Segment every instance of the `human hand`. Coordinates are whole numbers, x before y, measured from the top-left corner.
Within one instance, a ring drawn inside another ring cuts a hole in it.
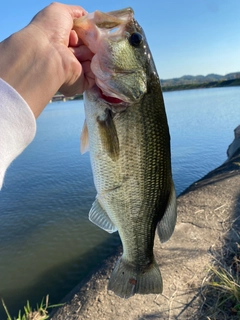
[[[0,43],[0,52],[1,56],[0,65],[0,77],[7,82],[19,92],[29,105],[36,117],[38,116],[55,93],[59,90],[66,95],[72,95],[78,93],[82,93],[94,85],[95,81],[90,68],[91,59],[93,55],[87,47],[80,40],[72,29],[74,19],[78,18],[87,13],[83,8],[76,6],[70,6],[58,3],[53,3],[38,13],[32,20],[29,25]]]
[[[39,30],[45,35],[49,42],[57,51],[59,53],[62,60],[62,66],[64,73],[64,78],[65,78],[60,90],[64,95],[73,95],[77,93],[82,93],[94,84],[94,76],[90,69],[90,65],[93,54],[83,43],[74,30],[72,30],[73,24],[73,20],[86,14],[87,13],[83,8],[75,6],[69,6],[58,3],[53,3],[41,11],[34,17],[30,24],[31,27],[34,27]]]

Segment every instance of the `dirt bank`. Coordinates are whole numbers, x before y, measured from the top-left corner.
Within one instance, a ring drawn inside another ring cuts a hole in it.
[[[94,274],[77,288],[68,296],[66,305],[59,309],[50,319],[55,320],[114,320],[181,319],[207,319],[203,306],[203,302],[206,298],[203,292],[203,287],[208,275],[208,269],[216,255],[228,246],[230,248],[235,246],[239,238],[240,225],[239,221],[240,205],[240,157],[239,154],[188,188],[178,199],[178,220],[174,234],[166,244],[162,245],[156,236],[154,252],[161,271],[164,283],[164,290],[162,295],[137,295],[127,300],[122,299],[107,291],[107,283],[113,267],[120,253],[104,262],[103,267]]]

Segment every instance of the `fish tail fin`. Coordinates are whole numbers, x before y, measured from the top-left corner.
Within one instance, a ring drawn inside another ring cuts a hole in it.
[[[108,290],[114,291],[113,292],[122,298],[128,299],[135,294],[157,294],[162,293],[163,287],[161,274],[158,266],[155,260],[149,265],[142,268],[142,270],[136,270],[132,265],[122,258],[120,258],[117,263],[111,275],[108,286]]]

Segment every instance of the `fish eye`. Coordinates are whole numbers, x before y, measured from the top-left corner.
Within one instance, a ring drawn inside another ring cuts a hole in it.
[[[135,47],[139,47],[142,43],[143,41],[143,37],[140,33],[136,32],[135,32],[131,34],[129,40],[130,44]]]

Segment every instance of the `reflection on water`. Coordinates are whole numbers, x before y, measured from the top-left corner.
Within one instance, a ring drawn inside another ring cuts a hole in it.
[[[170,92],[164,93],[164,97],[171,135],[172,159],[173,175],[178,194],[195,181],[199,179],[212,170],[223,163],[227,158],[226,153],[228,146],[232,141],[234,136],[233,131],[240,123],[240,87],[230,87],[228,88],[204,89]]]
[[[96,195],[94,187],[88,154],[80,155],[79,148],[79,138],[84,119],[83,105],[81,101],[51,103],[39,118],[37,135],[34,141],[11,166],[7,173],[3,189],[0,194],[0,294],[14,316],[29,298],[32,304],[40,301],[45,294],[50,294],[50,303],[57,303],[99,263],[116,249],[120,242],[117,234],[110,235],[88,222],[88,212]],[[172,154],[173,174],[178,194],[190,184],[226,160],[226,151],[233,138],[233,130],[239,123],[239,114],[240,88],[230,88],[228,89],[210,89],[165,93],[164,95],[172,140]],[[5,318],[1,307],[0,319]]]
[[[82,102],[58,103],[50,104],[39,118],[37,135],[34,141],[27,149],[11,166],[7,173],[3,189],[0,194],[0,297],[3,297],[10,311],[15,315],[29,298],[33,304],[41,301],[42,297],[49,293],[51,303],[59,302],[93,268],[103,259],[116,249],[120,242],[117,234],[109,235],[88,221],[88,212],[96,194],[93,182],[88,153],[80,156],[79,141],[80,133],[84,118]],[[4,313],[0,313],[1,320]]]

